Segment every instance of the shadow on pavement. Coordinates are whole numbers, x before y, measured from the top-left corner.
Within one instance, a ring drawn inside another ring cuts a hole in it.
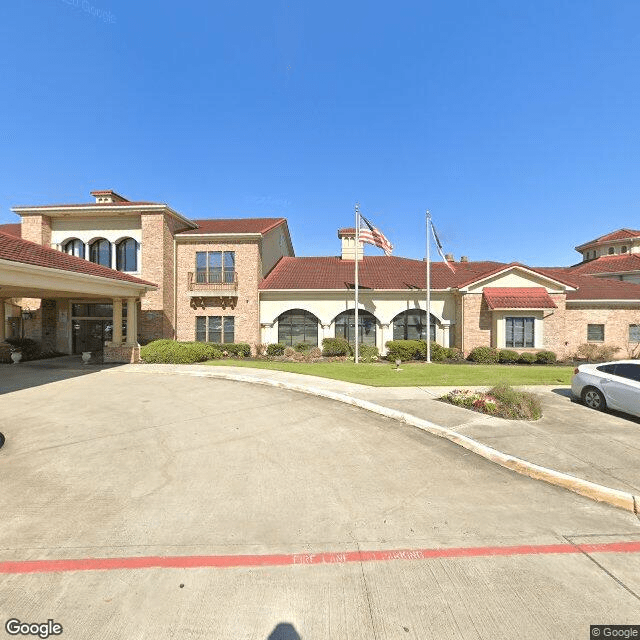
[[[118,364],[93,364],[83,365],[79,356],[65,356],[63,357],[10,364],[0,364],[0,395],[95,373],[105,369],[122,366]]]
[[[640,425],[640,418],[619,411],[607,409],[606,412],[608,414]],[[571,400],[571,402],[582,405],[573,395],[570,388],[556,388],[551,391],[556,394],[567,398]]]
[[[564,388],[558,388],[552,389],[552,392],[558,395],[569,398],[569,399],[573,400],[571,389],[566,387],[562,387]]]
[[[274,629],[271,633],[266,640],[301,640],[300,636],[297,632],[294,626],[288,623],[279,623]]]

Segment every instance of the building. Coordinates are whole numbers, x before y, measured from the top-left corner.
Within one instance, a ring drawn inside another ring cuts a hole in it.
[[[110,190],[92,192],[95,203],[14,207],[22,224],[0,226],[0,293],[5,301],[5,334],[21,323],[34,338],[51,340],[53,330],[57,350],[67,353],[104,349],[105,360],[129,361],[137,357],[137,344],[163,337],[187,341],[306,344],[320,345],[324,337],[354,338],[354,266],[358,259],[360,279],[359,339],[384,351],[387,340],[426,338],[426,262],[399,257],[365,256],[362,243],[356,246],[354,229],[340,229],[341,253],[335,256],[296,257],[285,218],[215,219],[189,220],[164,203],[131,201]],[[584,259],[571,267],[532,267],[525,264],[467,260],[431,263],[431,338],[444,346],[455,346],[467,353],[474,347],[485,345],[522,351],[553,350],[560,357],[572,356],[582,343],[617,345],[623,358],[640,342],[640,232],[624,229],[576,247]],[[53,269],[102,278],[102,287],[76,289],[51,286],[47,289],[2,285],[16,260],[16,246],[27,257],[41,251],[40,259]],[[17,309],[29,309],[29,318],[19,322],[15,313]]]

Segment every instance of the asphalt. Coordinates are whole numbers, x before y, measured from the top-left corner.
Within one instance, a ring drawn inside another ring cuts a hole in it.
[[[247,370],[219,371],[213,368],[85,367],[61,359],[49,367],[36,363],[0,368],[0,429],[8,435],[0,460],[0,624],[11,617],[30,622],[52,620],[64,626],[63,638],[233,638],[251,640],[367,639],[386,640],[533,638],[576,640],[589,637],[590,623],[637,624],[640,614],[640,523],[635,515],[518,474],[411,424],[329,398],[332,393],[348,399],[343,386],[314,390],[305,377],[306,392],[300,393],[299,379],[278,382],[265,378],[261,382],[215,379],[211,374],[239,376]]]

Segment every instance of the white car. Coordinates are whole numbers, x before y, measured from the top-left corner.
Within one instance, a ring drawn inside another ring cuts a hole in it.
[[[593,409],[599,410],[612,409],[640,417],[640,360],[621,360],[599,364],[584,364],[575,369],[572,381],[572,394],[587,406]]]

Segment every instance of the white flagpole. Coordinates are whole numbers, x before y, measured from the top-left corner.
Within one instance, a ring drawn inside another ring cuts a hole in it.
[[[431,296],[430,291],[431,281],[430,272],[430,235],[431,215],[429,209],[426,212],[426,289],[426,328],[427,358],[427,363],[431,362],[430,329],[431,324],[430,317]]]
[[[354,338],[355,342],[354,360],[355,364],[359,364],[359,284],[358,280],[359,274],[358,257],[360,229],[360,222],[359,203],[355,203],[355,250],[354,254],[355,268],[355,310],[354,314],[355,326],[355,334]]]

